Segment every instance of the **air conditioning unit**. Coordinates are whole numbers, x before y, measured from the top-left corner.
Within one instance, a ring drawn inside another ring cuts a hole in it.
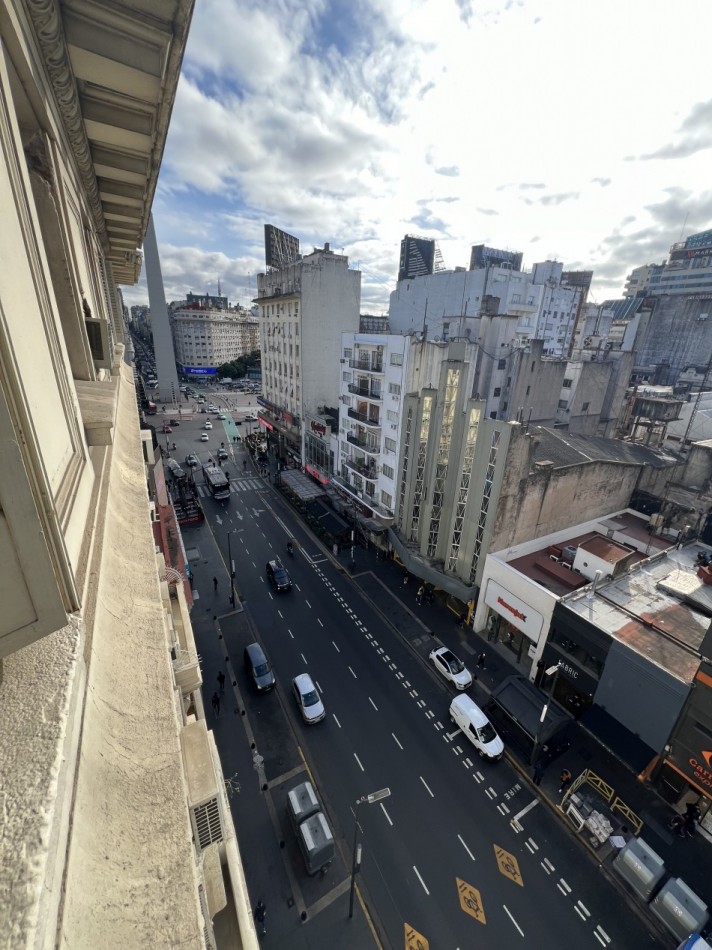
[[[341,358],[340,361],[340,363],[344,364],[348,361],[344,358]]]

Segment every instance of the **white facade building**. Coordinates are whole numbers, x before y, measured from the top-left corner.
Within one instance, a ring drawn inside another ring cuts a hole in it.
[[[475,342],[480,338],[482,317],[506,314],[516,322],[511,335],[513,345],[525,346],[533,339],[544,340],[544,355],[562,356],[568,354],[583,293],[583,287],[561,284],[563,267],[560,263],[548,261],[535,265],[532,273],[512,270],[508,265],[492,265],[475,270],[443,271],[399,282],[390,297],[389,324],[393,332],[421,332],[426,325],[429,338],[446,340],[460,338]]]
[[[661,264],[644,265],[633,269],[627,278],[625,286],[626,295],[646,294],[652,296],[667,294],[673,295],[712,294],[712,230],[706,230],[689,236],[685,241],[671,244],[669,258]]]
[[[343,332],[356,331],[359,325],[361,273],[350,268],[346,256],[333,253],[327,243],[323,248],[279,268],[273,268],[257,277],[262,359],[263,396],[259,398],[262,424],[272,429],[280,447],[280,454],[284,454],[283,442],[287,451],[309,463],[304,447],[305,435],[303,420],[307,417],[322,417],[327,408],[336,407],[340,390],[339,379]]]
[[[172,314],[173,337],[176,359],[183,372],[190,372],[191,367],[213,369],[259,349],[259,324],[250,311],[240,307],[227,310],[205,308],[199,305],[176,308]]]
[[[342,353],[340,368],[338,475],[332,480],[346,495],[358,500],[358,505],[366,514],[373,515],[387,523],[392,522],[398,481],[400,433],[402,414],[401,408],[411,339],[400,335],[349,333],[342,336]]]

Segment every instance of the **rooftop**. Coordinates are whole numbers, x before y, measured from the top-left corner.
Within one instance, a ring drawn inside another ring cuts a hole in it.
[[[555,468],[559,468],[597,461],[619,462],[623,464],[647,464],[659,469],[675,464],[675,458],[664,451],[638,444],[600,437],[579,435],[563,431],[541,427],[533,427],[532,432],[538,442],[532,456],[532,463],[547,461],[553,462]]]

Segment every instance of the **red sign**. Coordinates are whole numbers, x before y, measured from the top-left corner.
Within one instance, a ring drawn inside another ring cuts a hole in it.
[[[269,423],[261,417],[260,416],[258,420],[260,424],[264,426],[271,431],[274,431],[274,427]]]
[[[326,426],[320,422],[310,421],[310,425],[311,431],[323,438],[326,436]]]
[[[520,611],[508,603],[499,595],[497,598],[497,603],[504,607],[507,610],[516,618],[526,623],[527,615]]]
[[[329,479],[323,475],[315,468],[307,464],[305,467],[306,472],[311,475],[320,483],[325,485],[329,484]]]

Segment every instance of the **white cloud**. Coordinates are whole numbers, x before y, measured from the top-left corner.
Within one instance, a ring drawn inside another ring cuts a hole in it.
[[[696,90],[707,90],[707,38],[712,22],[712,5],[705,0],[681,0],[679,15],[671,18],[669,3],[649,0],[642,17],[636,4],[597,0],[595,17],[588,6],[557,0],[470,3],[463,0],[366,0],[355,6],[338,0],[202,0],[196,7],[154,209],[164,271],[172,288],[215,284],[220,267],[245,302],[248,276],[262,267],[262,224],[272,222],[299,236],[306,248],[329,241],[362,267],[363,309],[382,311],[395,284],[400,238],[414,229],[438,238],[447,266],[467,265],[470,245],[481,241],[525,252],[525,267],[549,254],[594,270],[594,297],[619,295],[626,269],[677,240],[687,214],[687,232],[712,225],[707,197],[711,107]],[[127,299],[139,299],[140,287],[126,291]],[[625,50],[612,69],[611,52]],[[649,161],[625,161],[630,155],[649,156]]]

